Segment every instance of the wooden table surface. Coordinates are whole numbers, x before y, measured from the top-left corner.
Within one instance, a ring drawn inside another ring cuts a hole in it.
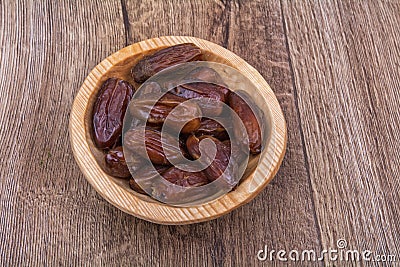
[[[266,245],[271,249],[298,250],[335,248],[339,239],[347,240],[347,248],[372,251],[377,254],[394,254],[400,262],[400,180],[400,111],[400,1],[240,1],[236,0],[192,1],[177,0],[169,1],[24,1],[2,0],[0,6],[0,266],[27,265],[55,266],[59,265],[208,266],[249,266],[273,263],[257,261],[257,252]],[[184,226],[161,226],[137,219],[120,211],[101,198],[84,178],[74,160],[69,142],[68,123],[72,102],[85,77],[95,65],[110,54],[134,42],[162,35],[188,35],[206,39],[226,47],[246,60],[258,70],[273,88],[284,112],[288,127],[288,147],[282,167],[271,184],[250,203],[221,218],[209,222]]]

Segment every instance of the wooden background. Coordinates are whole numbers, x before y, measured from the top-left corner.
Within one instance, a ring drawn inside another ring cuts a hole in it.
[[[314,249],[318,251],[335,247],[338,239],[345,238],[350,249],[368,249],[378,254],[395,254],[400,262],[400,180],[400,114],[399,110],[400,100],[400,1],[261,1],[187,1],[183,0],[165,1],[24,1],[0,0],[0,265],[83,265],[216,266],[271,265],[257,261],[256,253],[266,245],[271,249]],[[288,125],[288,150],[282,166],[274,181],[252,202],[217,220],[189,226],[160,226],[126,215],[103,200],[86,181],[74,160],[69,143],[68,126],[69,113],[75,95],[86,76],[95,65],[110,54],[134,42],[162,35],[188,35],[210,40],[227,48],[245,59],[261,73],[274,90],[283,109]]]

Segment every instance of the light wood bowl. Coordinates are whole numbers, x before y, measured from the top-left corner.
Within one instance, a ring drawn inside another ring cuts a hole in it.
[[[287,133],[285,120],[278,102],[271,88],[259,73],[251,66],[241,58],[230,51],[214,43],[194,37],[180,36],[168,36],[155,38],[136,43],[122,49],[106,58],[92,70],[85,80],[76,97],[71,112],[69,129],[72,148],[75,158],[87,180],[101,196],[118,208],[127,213],[152,222],[162,224],[188,224],[211,220],[227,213],[253,199],[273,178],[279,168],[285,154]],[[96,94],[104,81],[111,77],[118,77],[135,84],[130,75],[130,71],[137,61],[145,55],[155,50],[181,43],[193,43],[202,49],[207,61],[212,61],[225,64],[235,68],[252,81],[263,97],[265,113],[269,114],[270,134],[267,145],[264,149],[257,167],[251,173],[244,177],[239,185],[235,189],[223,196],[209,203],[190,207],[177,207],[158,202],[148,196],[137,193],[130,189],[127,181],[108,176],[102,169],[102,152],[95,148],[91,135],[91,115]]]

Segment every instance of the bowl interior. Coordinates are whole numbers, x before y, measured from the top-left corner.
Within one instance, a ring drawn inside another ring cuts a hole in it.
[[[135,66],[138,61],[146,55],[154,53],[155,51],[164,48],[159,46],[159,48],[146,50],[141,53],[122,58],[118,61],[99,78],[93,88],[93,94],[90,96],[85,114],[85,127],[86,137],[90,150],[97,162],[102,169],[105,169],[104,152],[96,147],[94,144],[92,134],[92,122],[91,122],[93,106],[96,99],[97,93],[101,86],[108,78],[115,77],[128,81],[137,89],[141,86],[133,80],[131,73],[131,69]],[[264,120],[259,124],[263,126],[262,132],[263,136],[263,147],[267,146],[270,140],[271,120],[269,109],[265,100],[260,94],[253,98],[254,102],[262,112],[263,115],[259,118]],[[144,201],[151,202],[158,202],[158,201],[146,195],[138,193],[130,188],[128,181],[129,180],[117,178],[107,175],[113,182],[120,186],[125,190]],[[250,156],[248,167],[246,169],[242,179],[238,186],[251,176],[254,172],[257,166],[258,161],[262,158],[265,150],[263,150],[263,153],[255,156]],[[236,67],[228,60],[219,55],[207,50],[202,49],[205,61],[221,63],[234,68]]]

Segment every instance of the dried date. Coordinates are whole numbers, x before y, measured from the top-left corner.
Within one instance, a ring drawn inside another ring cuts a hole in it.
[[[229,96],[229,105],[236,113],[244,124],[248,137],[248,144],[251,154],[257,154],[261,152],[262,145],[261,142],[261,129],[259,124],[257,118],[248,104],[244,100],[243,98],[236,93],[231,92]],[[241,131],[240,127],[235,127],[235,136],[237,140],[245,140],[245,136],[243,136],[243,131]]]
[[[129,107],[130,114],[134,117],[151,124],[162,124],[165,120],[170,111],[178,105],[184,102],[186,99],[177,96],[169,93],[167,93],[161,97],[159,93],[148,93],[142,97],[133,99]]]
[[[196,130],[195,134],[199,136],[205,135],[209,135],[214,137],[222,141],[228,139],[229,137],[228,133],[227,132],[223,126],[215,120],[205,118],[201,120],[200,127]]]
[[[96,146],[101,149],[109,149],[113,147],[121,136],[124,116],[129,102],[131,99],[134,91],[132,86],[127,82],[123,80],[115,78],[109,78],[102,86],[98,94],[93,110],[93,117],[92,117],[94,136],[94,141]]]
[[[202,172],[190,172],[179,169],[175,167],[171,167],[161,175],[168,181],[177,185],[184,187],[196,187],[204,185],[208,183],[208,179],[206,175]]]
[[[146,194],[146,192],[139,186],[135,180],[134,178],[133,180],[132,176],[129,180],[129,185],[131,189],[141,194]]]
[[[187,99],[196,98],[200,98],[204,97],[214,99],[222,102],[226,102],[230,91],[229,89],[223,86],[218,85],[206,82],[194,82],[192,83],[187,83],[177,86],[172,92],[177,95]]]
[[[200,159],[201,155],[199,144],[202,139],[209,138],[214,142],[216,147],[216,151],[215,158],[211,158],[211,155],[207,154],[211,150],[207,149],[204,150],[206,153],[206,161],[211,163],[204,171],[210,181],[214,181],[223,175],[229,163],[230,159],[230,148],[228,147],[219,140],[211,136],[202,136],[198,138],[193,135],[188,137],[186,144],[190,155],[195,159]],[[231,180],[231,178],[227,176],[226,180]]]
[[[198,98],[201,99],[200,105],[203,115],[208,116],[217,116],[221,114],[223,110],[223,102],[227,101],[230,90],[223,86],[205,82],[196,82],[192,83],[188,83],[180,85],[174,88],[171,92],[181,97],[188,99]]]
[[[208,67],[198,67],[192,71],[187,75],[186,80],[198,80],[206,82],[213,83],[220,85],[224,85],[224,83],[222,77],[213,69]]]
[[[161,137],[161,132],[157,130],[153,129],[144,129],[139,128],[135,129],[132,129],[126,132],[124,138],[124,146],[131,151],[144,158],[148,157],[152,163],[162,165],[170,165],[166,155],[172,159],[180,159],[183,157],[183,153],[180,148],[173,145],[174,141],[173,137],[167,133],[164,132],[163,135],[165,142],[162,142]]]
[[[146,188],[151,188],[154,183],[154,179],[160,174],[160,175],[164,172],[170,167],[168,166],[157,165],[153,166],[146,165],[141,168],[138,171],[134,172],[134,177],[139,177],[140,179],[140,183]],[[142,189],[142,187],[135,181],[136,180],[132,177],[129,182],[130,187],[134,190],[140,193],[145,194],[147,193]]]
[[[181,130],[182,133],[190,133],[198,129],[200,125],[200,118],[202,115],[200,108],[195,102],[185,102],[187,99],[168,93],[167,93],[158,100],[160,94],[153,94],[149,93],[143,97],[135,99],[133,99],[130,105],[130,111],[131,115],[143,121],[147,120],[147,123],[151,125],[163,125],[165,121],[167,126],[176,130]],[[174,108],[178,109],[174,112],[170,113]],[[184,128],[180,129],[182,125]],[[169,116],[167,121],[167,116]]]
[[[153,93],[160,93],[162,92],[162,88],[161,87],[157,82],[147,82],[140,87],[139,92],[141,96],[146,94]]]
[[[228,139],[221,142],[230,149],[231,147],[231,141],[232,140]]]
[[[127,178],[131,176],[127,165],[125,159],[123,152],[123,147],[119,146],[107,152],[105,156],[106,170],[107,173],[113,176],[121,178]]]
[[[177,64],[182,63],[198,60],[200,60],[202,55],[201,49],[191,43],[185,43],[166,48],[158,51],[151,55],[145,57],[138,62],[132,70],[132,76],[135,82],[141,83],[158,72],[164,69]]]

